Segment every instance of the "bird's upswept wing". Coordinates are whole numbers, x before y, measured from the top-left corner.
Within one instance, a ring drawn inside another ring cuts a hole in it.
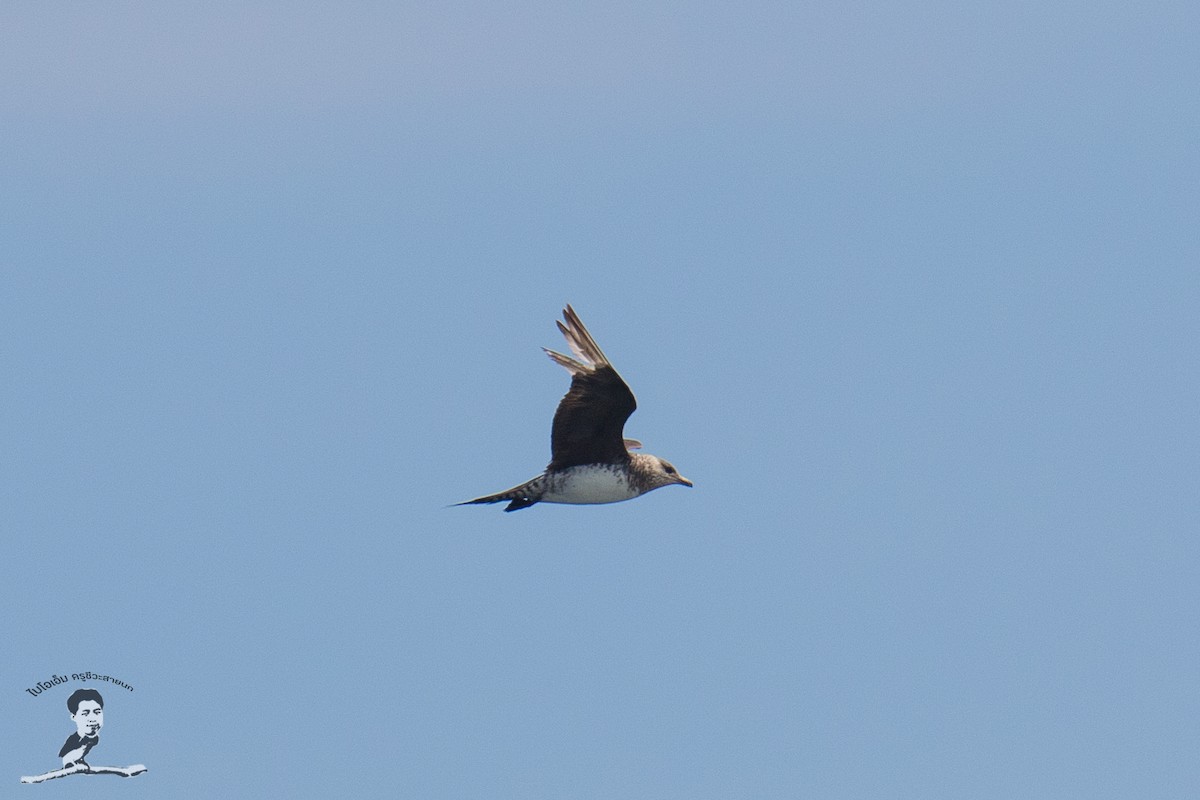
[[[630,458],[623,432],[624,423],[636,408],[636,401],[630,389],[608,361],[571,306],[567,305],[563,313],[565,322],[556,322],[576,359],[545,348],[546,353],[572,375],[571,387],[560,403],[553,419],[551,440],[552,458],[549,466],[551,470],[592,463],[624,463]]]

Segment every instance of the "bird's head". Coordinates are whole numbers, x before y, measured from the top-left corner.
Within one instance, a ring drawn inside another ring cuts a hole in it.
[[[664,459],[654,456],[650,456],[652,469],[651,473],[654,483],[654,488],[675,484],[679,484],[692,487],[693,483],[681,475],[672,464]]]

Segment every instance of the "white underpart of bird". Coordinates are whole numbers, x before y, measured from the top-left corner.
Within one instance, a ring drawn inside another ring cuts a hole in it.
[[[556,322],[575,358],[544,348],[550,358],[565,368],[572,377],[571,387],[558,406],[553,420],[551,440],[552,460],[543,473],[524,483],[502,492],[477,498],[457,505],[510,502],[505,511],[519,510],[541,502],[571,504],[601,504],[625,501],[667,485],[693,486],[669,462],[656,456],[630,451],[641,448],[641,442],[623,437],[623,425],[636,408],[635,397],[604,355],[572,307],[567,305],[563,313],[564,322]]]

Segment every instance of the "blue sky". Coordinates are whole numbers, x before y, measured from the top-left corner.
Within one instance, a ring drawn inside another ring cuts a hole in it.
[[[1199,782],[1200,704],[1197,308],[1200,298],[1197,11],[1183,4],[746,4],[350,4],[8,4],[0,14],[0,329],[5,676],[0,692],[8,778],[49,770],[70,726],[63,685],[33,697],[24,690],[51,675],[94,670],[135,686],[107,692],[106,725],[92,763],[149,766],[136,780],[70,777],[39,790],[111,796],[534,798],[1105,798],[1190,796]],[[532,477],[547,462],[550,418],[568,380],[538,349],[562,346],[552,320],[570,301],[639,397],[627,430],[697,483],[599,507],[445,507]]]

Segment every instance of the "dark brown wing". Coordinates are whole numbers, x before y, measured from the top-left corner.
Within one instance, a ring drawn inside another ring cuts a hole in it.
[[[625,382],[609,364],[586,372],[574,374],[570,389],[559,404],[553,420],[551,440],[552,458],[549,469],[559,469],[575,465],[595,463],[622,463],[630,458],[623,437],[623,428],[626,421],[636,408],[635,398]]]
[[[620,463],[629,459],[627,447],[622,435],[624,423],[637,407],[631,391],[608,361],[572,307],[568,305],[563,313],[565,323],[556,323],[577,359],[546,349],[547,354],[572,375],[571,387],[558,406],[552,425],[552,460],[548,468],[555,469],[589,463]]]

